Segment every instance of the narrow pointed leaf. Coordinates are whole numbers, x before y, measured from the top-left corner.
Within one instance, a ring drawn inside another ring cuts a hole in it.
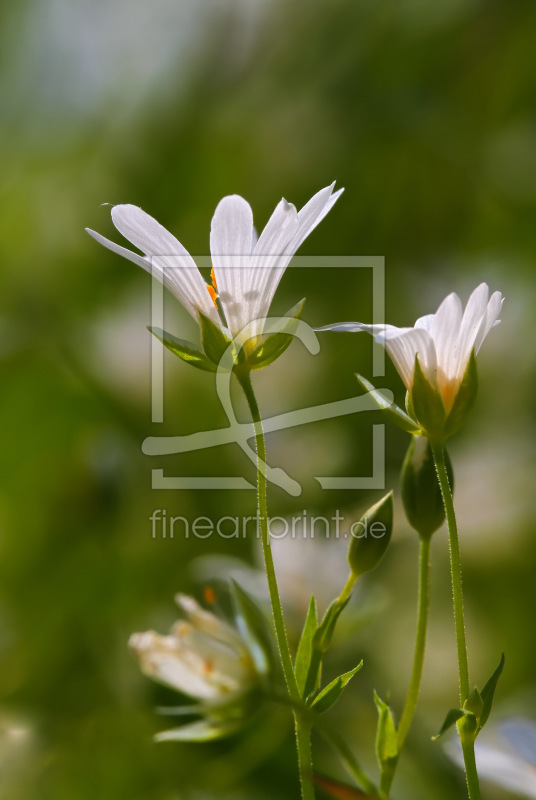
[[[327,710],[338,700],[347,684],[363,666],[363,660],[354,668],[331,681],[315,698],[311,706],[316,712],[321,713]]]
[[[338,618],[348,603],[349,598],[341,603],[337,598],[332,602],[326,611],[313,637],[313,649],[308,673],[304,690],[304,699],[311,698],[311,697],[318,687],[319,683],[322,661],[323,657],[329,646],[334,632]]]
[[[457,709],[455,708],[448,711],[443,724],[439,732],[434,736],[432,738],[433,741],[437,741],[449,729],[460,719],[467,713],[462,709]]]
[[[420,429],[417,423],[397,405],[392,400],[390,401],[380,390],[375,388],[369,381],[362,376],[356,373],[356,378],[362,387],[373,399],[388,420],[396,425],[403,430],[411,434],[417,434],[421,433]]]
[[[212,372],[216,372],[216,365],[206,357],[206,355],[198,349],[191,343],[176,337],[169,333],[158,328],[148,327],[148,329],[155,337],[159,339],[166,348],[187,363],[202,370]]]
[[[206,356],[217,366],[220,362],[222,356],[232,342],[224,333],[221,327],[214,322],[199,311],[199,315],[203,346]]]
[[[266,617],[255,599],[241,587],[236,581],[232,581],[233,597],[237,627],[246,643],[255,663],[256,669],[260,675],[265,675],[270,671],[273,659],[272,636]]]
[[[255,348],[248,358],[248,362],[253,370],[259,369],[269,365],[279,358],[291,343],[297,329],[297,322],[301,317],[305,301],[305,297],[286,313],[282,316],[288,319],[278,331],[261,337],[261,341]]]
[[[313,651],[313,641],[318,625],[316,602],[314,596],[311,596],[309,607],[300,640],[296,656],[295,665],[295,675],[298,688],[303,698],[309,669],[311,662]]]
[[[376,744],[376,756],[381,769],[393,762],[398,756],[398,749],[396,728],[390,707],[374,691],[374,698],[379,714],[377,729]]]
[[[489,679],[482,690],[481,695],[483,705],[483,709],[480,718],[480,730],[484,726],[488,719],[492,708],[496,687],[503,670],[505,662],[505,657],[503,652],[498,666]]]

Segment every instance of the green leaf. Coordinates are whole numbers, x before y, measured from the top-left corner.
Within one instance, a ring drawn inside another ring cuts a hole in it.
[[[417,420],[429,438],[444,438],[445,410],[441,396],[437,388],[430,383],[423,372],[417,354],[415,360],[413,385],[411,392],[411,399]]]
[[[158,733],[154,738],[156,742],[171,741],[194,742],[205,742],[217,740],[231,735],[238,731],[244,724],[244,720],[227,722],[206,720],[200,720],[190,724]]]
[[[374,691],[374,698],[379,714],[376,741],[376,755],[381,769],[388,765],[397,759],[398,755],[398,748],[396,727],[394,721],[391,710],[387,704]]]
[[[203,348],[208,359],[218,366],[223,355],[231,343],[232,340],[225,335],[221,327],[213,322],[210,318],[205,316],[202,312],[199,312],[200,325],[201,329]]]
[[[445,434],[449,437],[455,434],[462,426],[466,416],[469,412],[474,404],[478,390],[478,379],[476,357],[473,350],[453,405],[445,425]]]
[[[267,334],[262,336],[260,342],[249,356],[247,360],[251,368],[255,370],[262,368],[274,362],[288,347],[291,343],[295,335],[298,325],[298,321],[301,317],[305,301],[305,297],[286,313],[282,316],[288,319],[280,328],[277,332]]]
[[[336,626],[337,620],[349,601],[349,597],[342,602],[338,599],[334,600],[327,609],[313,637],[313,650],[308,673],[304,690],[304,698],[308,699],[318,686],[321,667],[322,663],[322,659],[330,644]]]
[[[498,666],[489,679],[482,690],[481,695],[483,704],[483,708],[480,720],[479,730],[481,730],[487,721],[489,717],[492,708],[496,687],[503,670],[505,662],[505,657],[503,652]]]
[[[342,601],[338,598],[331,603],[326,611],[318,628],[315,638],[315,644],[318,643],[319,649],[325,654],[331,642],[339,616],[342,612],[348,603],[350,598],[348,597]]]
[[[310,601],[309,607],[297,651],[295,662],[295,673],[297,685],[303,699],[308,674],[313,652],[313,644],[314,636],[318,627],[318,623],[316,603],[314,596],[312,595]]]
[[[432,738],[433,741],[437,741],[441,737],[442,737],[447,730],[451,727],[460,719],[468,713],[462,709],[455,708],[449,710],[446,716],[443,724],[439,732],[434,736]]]
[[[149,331],[164,344],[165,347],[184,361],[204,371],[215,372],[216,368],[215,364],[207,358],[205,354],[199,350],[191,343],[178,338],[158,328],[148,327]]]
[[[338,700],[347,684],[363,666],[363,660],[354,668],[331,681],[315,698],[311,706],[317,713],[322,713],[328,709]]]
[[[403,430],[411,434],[420,434],[421,430],[415,421],[398,406],[394,402],[390,402],[387,398],[366,379],[362,376],[356,373],[356,378],[362,387],[373,399],[388,420],[396,425]]]
[[[255,664],[257,671],[260,675],[266,675],[271,670],[273,658],[272,634],[265,615],[255,599],[241,587],[234,579],[232,585],[236,624],[238,629],[247,645]]]
[[[315,784],[326,794],[330,797],[336,800],[371,800],[371,795],[363,793],[362,791],[327,777],[315,774],[314,779]]]

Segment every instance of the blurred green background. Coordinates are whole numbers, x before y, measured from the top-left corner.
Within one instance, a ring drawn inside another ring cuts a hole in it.
[[[471,673],[480,686],[505,650],[508,664],[499,688],[495,718],[521,712],[536,720],[534,611],[536,606],[535,467],[536,350],[534,344],[536,236],[536,5],[528,0],[290,0],[105,0],[9,2],[1,6],[0,238],[2,273],[0,329],[2,447],[0,501],[0,791],[8,800],[184,800],[297,798],[293,737],[285,713],[266,713],[247,733],[216,746],[154,745],[150,736],[167,724],[153,713],[155,704],[177,700],[141,675],[125,644],[131,632],[153,627],[164,632],[175,617],[173,595],[179,590],[198,593],[211,570],[226,572],[216,555],[258,563],[255,541],[152,539],[149,517],[156,507],[191,518],[254,514],[254,493],[154,491],[151,487],[151,468],[163,468],[167,475],[254,475],[250,462],[234,447],[151,460],[140,452],[145,436],[184,433],[226,424],[211,377],[166,356],[165,423],[151,424],[150,348],[150,279],[140,269],[99,247],[83,232],[86,225],[118,241],[103,203],[137,203],[175,233],[192,254],[207,254],[210,218],[221,196],[237,192],[248,198],[260,229],[282,195],[299,206],[334,179],[347,191],[299,252],[313,256],[380,255],[386,258],[386,320],[404,326],[434,309],[450,290],[466,298],[482,279],[506,296],[502,325],[489,336],[479,359],[481,390],[469,424],[451,445],[463,551]],[[414,617],[417,542],[399,508],[393,545],[381,567],[364,582],[337,637],[329,670],[347,669],[363,656],[366,665],[330,718],[360,752],[365,764],[373,765],[374,687],[400,712],[410,670]],[[457,693],[445,530],[434,536],[431,631],[420,708],[394,790],[397,800],[464,798],[463,776],[431,738]],[[358,516],[379,493],[321,492],[313,474],[370,475],[372,423],[381,419],[364,413],[274,435],[268,439],[269,460],[302,481],[301,498],[270,490],[271,514],[300,514],[302,509]],[[298,343],[257,380],[261,408],[268,415],[358,394],[353,373],[372,374],[369,337],[325,334],[319,356],[308,356]],[[369,272],[290,269],[281,284],[275,304],[283,311],[306,295],[305,319],[314,325],[346,319],[371,320]],[[282,550],[284,597],[294,639],[311,586],[327,601],[345,579],[343,541]],[[408,437],[387,427],[386,486],[395,488]],[[169,298],[166,327],[183,338],[196,338],[194,322]],[[320,741],[314,743],[319,770],[343,780],[340,764]],[[385,382],[402,402],[400,381],[389,363]],[[488,800],[511,797],[505,791],[486,786]]]

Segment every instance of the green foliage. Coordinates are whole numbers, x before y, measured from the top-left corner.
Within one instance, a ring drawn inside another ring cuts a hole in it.
[[[248,364],[255,370],[263,368],[271,364],[282,355],[291,343],[295,335],[297,328],[298,320],[301,318],[305,301],[305,297],[282,316],[288,319],[277,332],[267,334],[262,336],[260,342],[254,349],[247,359]]]
[[[216,364],[207,358],[206,355],[199,350],[191,343],[178,338],[171,334],[158,328],[148,327],[149,331],[164,344],[167,349],[187,363],[204,371],[215,372],[217,368]]]
[[[356,373],[356,378],[360,384],[376,403],[386,419],[408,433],[412,434],[416,434],[421,432],[415,421],[398,406],[394,402],[390,402],[386,396],[381,391],[377,389],[364,377]]]
[[[463,424],[467,415],[473,406],[478,392],[478,378],[476,356],[473,350],[453,405],[445,424],[445,438],[452,436],[459,431]]]
[[[411,398],[412,406],[417,420],[429,439],[443,441],[444,437],[445,410],[441,396],[437,388],[430,383],[421,368],[417,355],[415,361]]]
[[[232,581],[232,591],[235,613],[235,622],[253,658],[259,676],[267,676],[273,668],[274,655],[273,650],[273,636],[263,611],[259,606],[256,600],[235,581]]]
[[[388,704],[383,701],[375,691],[374,693],[374,699],[378,712],[378,718],[376,738],[376,754],[379,765],[382,771],[391,767],[398,757],[398,749],[396,728],[391,710]]]
[[[348,683],[363,666],[362,660],[355,668],[339,676],[332,681],[318,693],[311,704],[311,706],[316,712],[321,713],[327,710],[339,699]]]
[[[217,366],[219,365],[223,355],[231,343],[231,339],[226,336],[221,327],[213,322],[210,318],[199,312],[199,317],[203,347],[207,358]],[[232,366],[232,360],[229,365],[223,364],[222,367],[227,367]]]
[[[295,661],[295,673],[297,685],[303,699],[305,697],[305,692],[310,665],[312,660],[314,639],[318,626],[318,621],[316,603],[314,596],[311,597],[307,615],[300,639]]]

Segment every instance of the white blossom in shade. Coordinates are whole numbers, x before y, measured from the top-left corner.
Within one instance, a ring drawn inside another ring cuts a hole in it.
[[[326,326],[316,330],[355,331],[364,331],[373,335],[376,341],[384,345],[411,397],[414,382],[416,357],[425,376],[432,387],[438,390],[447,416],[451,411],[473,352],[477,354],[489,331],[500,322],[498,318],[503,304],[503,298],[500,292],[494,292],[490,298],[487,284],[482,283],[472,292],[464,311],[458,294],[452,293],[445,298],[435,314],[429,314],[418,319],[413,327],[400,328],[392,325],[376,324],[371,325],[355,322],[342,323]]]
[[[242,197],[235,195],[225,196],[217,206],[211,224],[210,246],[213,268],[213,285],[207,285],[193,259],[177,239],[147,213],[132,205],[116,205],[111,209],[112,221],[119,232],[141,251],[141,255],[125,248],[88,229],[88,233],[97,241],[114,252],[132,261],[158,278],[197,320],[199,311],[217,324],[224,323],[234,338],[249,324],[265,319],[280,280],[292,257],[307,237],[331,209],[343,190],[335,192],[333,184],[316,193],[300,211],[284,199],[279,202],[259,238],[255,232],[251,207]],[[252,335],[259,335],[262,325],[252,327]],[[218,304],[222,309],[224,320],[219,319]]]
[[[210,612],[205,610],[191,597],[179,594],[176,599],[186,618],[178,621],[167,635],[161,635],[153,631],[132,634],[128,644],[139,660],[142,671],[151,678],[173,689],[212,707],[228,704],[253,688],[258,679],[253,660],[241,637],[235,629]]]

